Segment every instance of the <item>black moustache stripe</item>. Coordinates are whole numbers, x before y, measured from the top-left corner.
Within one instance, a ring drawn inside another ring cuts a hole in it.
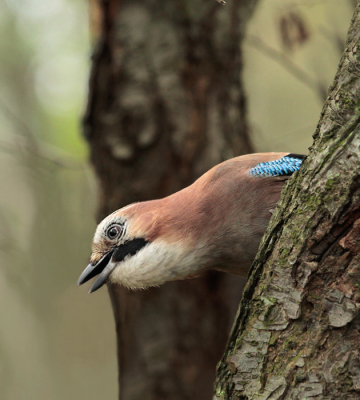
[[[128,241],[121,245],[116,248],[113,254],[112,261],[119,262],[123,261],[127,255],[132,256],[136,254],[139,250],[146,246],[149,242],[142,238],[137,238],[132,240]]]

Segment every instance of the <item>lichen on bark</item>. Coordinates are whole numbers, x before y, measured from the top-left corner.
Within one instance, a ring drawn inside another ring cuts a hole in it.
[[[270,400],[281,399],[360,399],[360,160],[360,53],[360,7],[357,6],[349,30],[345,50],[322,112],[309,155],[302,168],[287,184],[264,237],[250,273],[230,339],[222,360],[218,365],[214,399]]]

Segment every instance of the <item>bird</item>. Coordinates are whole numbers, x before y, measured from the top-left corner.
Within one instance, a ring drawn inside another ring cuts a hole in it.
[[[89,292],[94,292],[106,283],[122,285],[131,289],[142,289],[163,284],[168,281],[179,280],[195,277],[210,269],[218,270],[245,277],[254,259],[262,237],[281,194],[283,186],[293,173],[299,170],[306,156],[299,154],[273,152],[250,154],[232,158],[217,165],[204,174],[189,186],[165,198],[135,203],[129,205],[114,212],[101,221],[96,229],[93,241],[90,262],[79,278],[78,286],[98,275]]]

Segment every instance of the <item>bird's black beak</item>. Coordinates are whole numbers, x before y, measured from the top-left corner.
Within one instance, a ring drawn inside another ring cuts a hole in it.
[[[97,279],[91,288],[89,292],[90,293],[94,292],[106,283],[111,273],[117,264],[122,261],[128,256],[133,256],[150,242],[142,238],[134,238],[134,239],[127,241],[115,248],[111,251],[102,257],[99,262],[94,265],[90,263],[83,272],[79,278],[78,282],[78,286],[86,282],[97,275],[99,275]]]
[[[81,285],[97,275],[99,275],[97,279],[91,288],[89,294],[95,291],[105,284],[109,276],[113,269],[114,264],[110,262],[113,252],[113,250],[102,257],[99,262],[94,265],[90,263],[85,269],[78,279],[77,286]]]

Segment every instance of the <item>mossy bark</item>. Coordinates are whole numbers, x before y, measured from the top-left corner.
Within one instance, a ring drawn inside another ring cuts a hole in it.
[[[93,58],[88,109],[84,120],[85,134],[91,148],[91,159],[99,180],[100,190],[99,219],[117,209],[130,203],[166,196],[188,185],[212,166],[226,159],[252,151],[246,123],[246,103],[241,79],[242,61],[241,45],[246,24],[257,2],[253,0],[229,0],[224,7],[214,0],[170,0],[163,2],[151,0],[103,0],[99,2],[100,36]],[[209,273],[193,281],[167,283],[159,288],[144,291],[132,292],[117,286],[109,286],[116,323],[118,347],[120,398],[141,400],[160,399],[182,400],[188,399],[205,400],[211,398],[215,367],[223,351],[240,296],[242,284],[237,278],[216,273]]]
[[[218,365],[214,399],[220,400],[333,399],[360,399],[360,147],[360,7],[357,6],[349,31],[345,51],[341,59],[337,73],[324,106],[309,155],[300,171],[287,184],[264,237],[255,261],[252,267],[229,342],[222,360]]]

